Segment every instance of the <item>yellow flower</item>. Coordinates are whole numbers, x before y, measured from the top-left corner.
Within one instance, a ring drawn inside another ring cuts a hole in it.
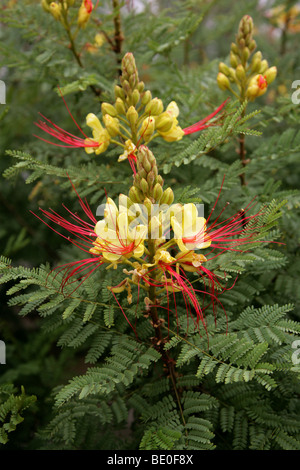
[[[98,255],[102,254],[103,258],[107,261],[112,262],[117,262],[123,257],[128,258],[132,256],[139,258],[144,254],[144,241],[147,235],[148,228],[143,225],[138,225],[134,227],[130,227],[127,211],[119,211],[113,200],[108,197],[104,212],[104,219],[96,223],[94,230],[97,236],[94,246],[90,251],[92,253]]]
[[[190,251],[184,254],[180,253],[179,252],[176,256],[176,262],[180,264],[183,268],[185,271],[194,272],[201,266],[203,262],[207,261],[206,257],[204,255],[195,253],[194,251]]]
[[[129,139],[125,141],[125,149],[123,153],[119,156],[118,161],[119,162],[126,160],[131,154],[134,155],[135,150],[136,152],[136,147],[130,139]]]
[[[172,118],[173,122],[170,129],[166,131],[162,130],[164,129],[157,128],[157,131],[165,141],[171,142],[181,140],[184,135],[184,132],[178,124],[178,122],[177,118],[179,114],[179,109],[175,101],[173,101],[167,106],[166,111],[167,115],[168,115]]]
[[[85,147],[85,151],[89,154],[95,152],[95,154],[99,154],[104,152],[108,148],[110,141],[110,136],[106,129],[102,126],[98,118],[93,113],[89,113],[86,118],[86,122],[88,126],[92,129],[93,138],[99,145],[98,147],[94,147],[90,146]],[[86,139],[87,144],[93,141],[91,139]]]
[[[184,253],[191,250],[208,248],[212,242],[206,234],[206,219],[202,217],[198,217],[198,212],[197,208],[193,203],[183,205],[181,209],[176,211],[174,216],[171,219],[171,223],[174,233],[174,237],[181,252]]]

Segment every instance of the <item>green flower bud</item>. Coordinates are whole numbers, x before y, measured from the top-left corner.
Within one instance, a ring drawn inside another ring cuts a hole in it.
[[[245,63],[246,63],[250,55],[250,51],[248,47],[245,47],[242,52],[242,58]]]
[[[156,117],[155,115],[155,125],[156,129],[160,132],[168,132],[171,128],[173,124],[174,120],[174,119],[169,113],[165,112]]]
[[[269,67],[268,62],[267,60],[263,60],[260,65],[259,73],[262,74],[263,74],[267,71],[268,67]]]
[[[113,105],[104,102],[103,104],[102,102],[101,108],[102,114],[103,116],[107,114],[113,117],[115,117],[117,116],[117,112]]]
[[[234,54],[239,55],[239,50],[237,45],[233,42],[231,45],[231,50]]]
[[[129,122],[131,127],[133,128],[135,127],[138,120],[138,114],[134,106],[130,106],[126,114],[126,117]]]
[[[160,201],[161,204],[165,204],[170,205],[173,203],[174,199],[174,194],[171,188],[169,187],[164,191]]]
[[[145,119],[144,120],[141,127],[139,133],[147,143],[153,134],[155,130],[155,122],[154,118],[150,116]]]
[[[236,76],[240,82],[244,81],[246,77],[245,70],[242,64],[241,65],[240,63],[236,69]]]
[[[140,187],[142,191],[144,194],[148,194],[149,188],[149,186],[147,182],[143,177],[140,182]]]
[[[159,201],[161,198],[163,194],[163,190],[161,185],[158,183],[156,183],[153,189],[153,196],[155,200],[155,201]]]
[[[130,200],[134,203],[138,203],[143,202],[143,195],[141,191],[135,186],[132,186],[129,191],[129,196]]]
[[[126,113],[125,105],[123,100],[122,99],[118,97],[116,100],[115,105],[114,105],[118,115],[122,114],[125,115]]]
[[[235,68],[237,67],[239,63],[238,59],[238,55],[234,53],[231,50],[230,55],[230,62],[231,66]],[[225,73],[223,74],[227,75],[224,71],[223,69],[222,71],[219,64],[219,68],[220,72]],[[228,70],[228,67],[227,68]]]
[[[116,99],[119,98],[122,100],[125,100],[125,94],[123,88],[119,87],[121,86],[116,85],[114,91],[115,91],[115,95]]]
[[[252,74],[253,73],[255,73],[259,71],[261,64],[262,57],[262,53],[259,51],[257,51],[253,56],[250,66]]]
[[[219,72],[220,72],[227,76],[229,73],[229,68],[224,62],[220,62],[219,65]]]
[[[139,93],[142,93],[144,90],[145,85],[143,81],[140,81],[137,86],[137,91],[138,89]]]
[[[274,81],[277,75],[277,70],[276,66],[274,66],[272,67],[267,69],[265,73],[265,78],[268,84],[268,85]]]
[[[140,92],[137,90],[139,89],[135,89],[132,94],[132,100],[134,107],[139,102],[140,98]]]
[[[112,117],[108,114],[107,114],[103,116],[103,121],[106,128],[110,136],[113,137],[117,136],[119,133],[119,123],[118,119]]]
[[[217,83],[219,87],[221,90],[225,90],[230,88],[230,84],[228,79],[223,73],[219,72],[217,78]]]
[[[152,116],[161,114],[163,111],[163,104],[161,99],[155,98],[148,103],[145,109],[145,113],[150,115]]]
[[[152,95],[150,91],[148,89],[143,95],[141,100],[141,104],[144,106],[148,104],[152,98]]]

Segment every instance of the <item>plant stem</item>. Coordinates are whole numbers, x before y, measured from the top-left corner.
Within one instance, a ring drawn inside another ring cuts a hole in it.
[[[158,317],[157,302],[157,296],[155,283],[156,279],[156,272],[154,269],[152,272],[152,284],[149,289],[149,298],[151,302],[150,309],[150,313],[152,321],[153,326],[155,331],[155,345],[156,349],[160,352],[166,370],[167,370],[172,382],[173,388],[175,394],[179,409],[182,421],[185,428],[186,428],[186,424],[183,412],[181,403],[179,390],[178,390],[176,378],[177,376],[175,369],[175,362],[168,352],[164,349],[165,339],[163,336],[161,326],[163,324],[162,320]],[[149,238],[148,245],[150,254],[150,258],[149,262],[152,263],[154,262],[155,249],[155,243]],[[185,430],[186,434],[187,436],[187,430]]]
[[[239,151],[240,159],[243,167],[244,169],[247,163],[246,160],[245,138],[245,135],[243,134],[239,134]],[[246,186],[246,184],[245,173],[243,172],[238,176],[240,176],[241,184],[242,186]],[[242,116],[242,119],[245,115],[245,109],[244,109],[241,116]]]
[[[120,7],[119,0],[112,0],[113,8],[115,12],[114,17],[114,47],[113,49],[117,57],[117,61],[119,69],[118,70],[120,76],[122,74],[121,67],[121,59],[122,43],[124,39],[123,32],[122,34],[121,24]]]

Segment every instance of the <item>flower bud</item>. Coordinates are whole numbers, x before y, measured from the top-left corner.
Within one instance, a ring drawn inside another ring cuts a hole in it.
[[[125,104],[124,106],[124,101],[120,98],[118,97],[116,100],[115,104],[114,106],[116,110],[118,115],[122,114],[125,115],[126,113]]]
[[[126,117],[129,122],[131,127],[133,128],[135,127],[138,120],[138,114],[134,106],[130,106],[126,114]]]
[[[80,28],[85,28],[86,25],[89,19],[91,13],[93,9],[93,5],[91,1],[92,0],[83,0],[78,12],[78,14],[77,23]]]
[[[231,50],[234,54],[239,55],[239,50],[237,45],[233,42],[231,45]]]
[[[236,76],[240,82],[244,81],[246,77],[245,70],[242,64],[241,65],[240,63],[236,69]]]
[[[268,84],[268,85],[272,83],[275,79],[277,75],[277,70],[276,66],[274,66],[272,67],[267,69],[265,73],[265,78]]]
[[[156,183],[153,189],[153,196],[155,200],[155,201],[159,201],[161,198],[163,194],[163,190],[161,185],[158,183]]]
[[[161,204],[165,204],[170,205],[173,203],[174,199],[174,194],[171,188],[169,187],[164,191],[160,201]]]
[[[135,186],[132,186],[129,190],[129,197],[132,202],[137,203],[143,202],[144,197],[143,196],[142,192]]]
[[[153,134],[155,130],[155,121],[153,117],[148,117],[145,119],[144,120],[140,129],[140,134],[146,142],[150,139]]]
[[[224,62],[220,62],[219,65],[219,72],[220,72],[227,76],[229,73],[229,68]]]
[[[148,104],[152,98],[152,95],[150,91],[148,89],[143,95],[142,99],[141,100],[141,104],[144,106]]]
[[[244,62],[245,63],[246,63],[250,55],[250,51],[248,47],[245,47],[242,52],[242,58]]]
[[[145,113],[153,116],[154,115],[158,115],[162,113],[163,111],[163,104],[161,99],[155,98],[148,103],[145,109]]]
[[[261,64],[262,57],[262,53],[259,51],[257,51],[253,56],[250,66],[252,72],[254,73],[259,71]]]
[[[117,112],[113,105],[104,102],[103,104],[102,102],[101,108],[102,114],[103,116],[107,114],[113,117],[115,117],[117,116]]]
[[[149,186],[147,182],[143,177],[140,182],[140,187],[143,193],[146,194],[147,194],[149,190]]]
[[[111,137],[114,137],[118,135],[119,133],[119,123],[118,119],[112,117],[108,114],[107,114],[103,116],[103,121],[108,132]]]
[[[230,55],[230,62],[231,66],[235,68],[237,67],[239,63],[238,59],[238,55],[234,53],[231,50]],[[223,69],[222,71],[219,64],[219,68],[220,72],[225,73],[225,75],[227,75],[224,71]],[[228,67],[227,68],[228,70]]]
[[[119,98],[122,100],[125,100],[125,95],[124,91],[120,86],[116,85],[114,89],[116,99]]]
[[[230,84],[228,79],[223,73],[219,72],[217,78],[217,83],[219,87],[221,90],[225,90],[230,88]]]
[[[269,66],[267,60],[263,60],[260,65],[259,73],[262,74],[264,74],[267,70]]]
[[[52,2],[50,5],[49,10],[53,17],[58,21],[61,19],[61,15],[62,5],[60,4],[55,3],[57,2]]]
[[[143,81],[140,81],[137,86],[137,91],[138,89],[139,93],[142,93],[144,90],[145,85]]]
[[[137,90],[139,89],[135,89],[132,94],[132,100],[134,107],[139,102],[140,98],[140,92]]]
[[[163,132],[168,132],[171,128],[173,124],[174,119],[169,113],[165,112],[156,117],[155,115],[155,126],[158,131]]]
[[[45,0],[41,0],[41,5],[43,9],[47,12],[50,12],[50,6],[49,1]]]

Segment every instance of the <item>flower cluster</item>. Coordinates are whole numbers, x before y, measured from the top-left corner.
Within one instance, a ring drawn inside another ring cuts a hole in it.
[[[44,10],[52,15],[56,20],[61,22],[62,24],[66,26],[66,18],[68,14],[69,8],[75,4],[75,0],[59,0],[55,1],[49,0],[42,0],[41,4]],[[82,0],[81,6],[79,8],[77,12],[77,24],[79,28],[85,28],[92,12],[93,8],[93,4],[91,0]]]
[[[154,289],[159,292],[165,292],[167,296],[172,293],[175,301],[175,294],[180,292],[184,299],[188,315],[191,315],[197,326],[200,320],[206,328],[203,309],[207,308],[200,305],[196,295],[200,292],[210,299],[214,312],[217,305],[222,306],[218,298],[218,291],[222,290],[220,279],[204,265],[224,251],[240,251],[242,245],[251,243],[256,231],[245,231],[244,226],[259,215],[246,215],[251,206],[219,223],[219,216],[212,223],[210,220],[219,197],[207,219],[198,215],[197,207],[191,203],[185,205],[174,203],[174,195],[171,188],[162,189],[164,183],[157,171],[156,159],[147,146],[141,146],[137,151],[137,171],[128,195],[120,194],[118,207],[108,196],[103,208],[103,218],[97,221],[87,203],[78,196],[81,207],[88,218],[88,223],[67,208],[71,221],[67,220],[53,211],[42,210],[43,222],[48,225],[48,220],[68,232],[68,237],[51,226],[51,228],[89,255],[89,257],[58,268],[64,271],[62,288],[79,281],[79,285],[102,264],[117,269],[119,265],[124,265],[123,271],[126,276],[120,284],[109,288],[114,295],[126,290],[128,294],[128,302],[132,301],[131,285],[136,285],[148,293]],[[190,272],[198,273],[203,287],[197,290],[187,277]],[[146,295],[145,300],[146,304],[154,301]],[[191,311],[196,313],[195,319]],[[142,181],[146,182],[147,186],[143,185]]]
[[[148,144],[155,138],[160,137],[169,142],[179,141],[184,136],[207,128],[216,123],[210,122],[224,107],[227,100],[220,105],[213,113],[189,127],[182,129],[178,123],[179,109],[175,101],[171,101],[165,108],[161,99],[152,96],[150,90],[145,90],[144,82],[140,81],[133,53],[127,53],[122,60],[122,74],[120,78],[120,85],[115,86],[115,104],[103,102],[101,106],[102,120],[94,113],[89,113],[86,117],[86,123],[93,135],[90,137],[76,124],[84,138],[79,138],[62,129],[43,116],[44,121],[40,120],[37,124],[41,129],[59,140],[63,144],[53,144],[73,148],[84,148],[88,154],[101,154],[106,151],[110,144],[115,145],[121,149],[118,159],[119,163],[128,159],[132,167],[134,167],[136,149],[143,144]]]
[[[253,54],[256,47],[256,43],[252,36],[253,34],[253,21],[251,17],[247,15],[240,21],[238,33],[236,37],[236,42],[231,43],[230,60],[230,68],[223,61],[219,65],[219,72],[217,78],[217,83],[222,90],[229,90],[241,101],[247,99],[251,101],[266,93],[268,85],[272,83],[275,79],[277,74],[277,70],[275,66],[269,67],[267,60],[263,59],[260,50]],[[237,86],[238,94],[231,88],[234,83]]]

